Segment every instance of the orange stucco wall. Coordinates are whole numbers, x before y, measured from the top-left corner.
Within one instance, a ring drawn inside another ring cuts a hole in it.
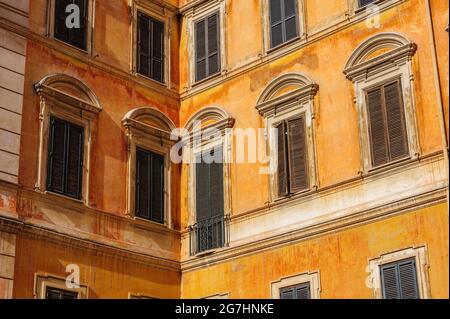
[[[385,253],[409,247],[427,245],[429,266],[429,280],[432,298],[449,298],[448,274],[448,260],[449,256],[448,237],[448,213],[446,204],[440,204],[369,224],[290,244],[218,264],[204,269],[183,273],[182,282],[182,298],[199,298],[228,292],[231,298],[271,298],[271,283],[292,275],[320,270],[321,298],[372,298],[372,290],[366,286],[368,260]]]

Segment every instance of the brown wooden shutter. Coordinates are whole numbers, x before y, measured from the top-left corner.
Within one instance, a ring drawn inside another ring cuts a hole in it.
[[[208,29],[207,45],[208,51],[207,76],[210,76],[219,72],[220,68],[219,42],[219,15],[220,14],[216,13],[207,19]]]
[[[397,81],[384,86],[384,91],[385,103],[386,111],[389,143],[390,159],[391,160],[399,159],[408,155],[408,148],[403,105],[401,95],[400,83]]]
[[[151,180],[151,220],[156,222],[163,223],[164,221],[164,157],[160,155],[156,154],[151,154],[152,165]]]
[[[384,164],[388,162],[388,156],[387,141],[386,126],[382,102],[382,91],[380,87],[376,89],[368,92],[367,97],[369,120],[369,132],[371,145],[372,157],[372,162],[373,166],[378,166]]]
[[[202,221],[208,219],[210,210],[209,205],[209,193],[210,189],[209,178],[209,164],[204,162],[201,155],[199,154],[196,159],[196,218],[197,222]]]
[[[284,42],[283,37],[283,30],[282,9],[282,5],[281,0],[270,0],[270,14],[271,36],[271,47],[276,47]]]
[[[284,14],[284,41],[288,41],[297,37],[298,35],[297,19],[296,0],[283,0],[284,2],[283,8]]]
[[[287,152],[286,145],[286,139],[285,122],[279,124],[276,128],[277,128],[278,150],[278,190],[278,194],[280,197],[288,194],[288,178],[287,161],[286,150]]]
[[[219,216],[223,216],[224,212],[224,203],[223,170],[222,156],[223,157],[222,149],[215,149],[214,158],[220,159],[220,162],[214,162],[210,164],[210,200],[210,217]]]
[[[206,39],[206,20],[202,20],[197,22],[195,26],[195,33],[196,55],[196,81],[199,81],[203,79],[207,76],[207,67],[206,62],[207,64]]]
[[[88,12],[88,0],[55,0],[55,23],[54,34],[55,38],[77,47],[86,51],[87,43]],[[80,10],[80,28],[73,28],[69,29],[66,25],[66,19],[70,13],[65,12],[66,8],[69,4],[74,4],[78,6]]]
[[[66,177],[66,195],[76,198],[81,198],[82,178],[83,148],[84,143],[83,132],[83,127],[77,126],[72,124],[68,124],[67,129],[67,135],[68,133],[67,142],[67,154]]]
[[[164,82],[164,62],[163,64],[164,58],[164,24],[151,18],[152,28],[152,67],[151,78],[160,82]]]
[[[64,193],[65,152],[66,148],[66,123],[58,119],[51,117],[50,122],[50,134],[49,138],[48,155],[47,184],[47,189],[54,192],[60,193]]]
[[[219,13],[217,12],[195,23],[195,40],[196,62],[196,81],[199,81],[217,73],[220,71],[220,36]]]
[[[305,127],[305,121],[303,117],[298,118],[287,121],[288,137],[289,163],[290,181],[290,190],[293,192],[304,189],[308,187],[308,179],[307,156],[307,147]]]
[[[151,165],[149,156],[147,154],[144,150],[137,149],[136,154],[136,216],[148,219],[150,219],[150,165]]]

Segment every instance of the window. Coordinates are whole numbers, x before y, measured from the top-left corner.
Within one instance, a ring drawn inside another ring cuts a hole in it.
[[[139,74],[146,76],[160,82],[164,82],[164,44],[165,40],[164,33],[164,23],[150,17],[140,12],[138,14],[138,34],[137,57],[137,70]]]
[[[278,194],[280,197],[308,188],[306,132],[305,121],[304,116],[283,121],[276,126],[278,139]]]
[[[78,294],[77,292],[62,290],[64,289],[60,289],[49,287],[48,288],[47,286],[45,299],[76,299],[78,298]]]
[[[310,283],[309,282],[291,287],[285,288],[280,289],[280,299],[311,299],[310,287]]]
[[[71,45],[83,50],[87,50],[88,24],[88,0],[54,0],[54,37]],[[66,23],[66,19],[75,11],[71,10],[67,10],[69,5],[76,5],[79,9],[79,15],[80,19],[79,24],[79,28],[77,27],[69,28]]]
[[[381,266],[381,277],[383,296],[384,299],[419,299],[419,294],[417,280],[416,265],[414,259],[408,259]]]
[[[196,75],[196,81],[200,81],[217,73],[220,71],[220,28],[219,13],[215,11],[215,13],[200,20],[195,22],[195,53]]]
[[[164,156],[157,154],[138,148],[136,158],[136,216],[160,223],[164,223]]]
[[[372,164],[374,167],[385,164],[394,160],[403,158],[409,154],[408,147],[403,104],[400,81],[397,81],[385,84],[371,89],[366,92],[366,96],[368,109],[368,115],[369,129],[372,159]]]
[[[81,197],[82,173],[83,152],[84,142],[84,128],[79,126],[51,116],[50,123],[49,136],[47,182],[47,190],[78,199]]]
[[[299,33],[298,30],[297,7],[296,0],[269,0],[270,12],[270,22],[271,48],[276,47],[297,37]]]
[[[417,158],[420,153],[419,137],[416,118],[415,105],[413,65],[411,61],[417,49],[416,45],[398,33],[380,33],[368,39],[356,48],[345,66],[344,73],[354,85],[356,108],[358,112],[360,143],[361,173],[367,173],[375,169],[380,169],[405,160]]]
[[[359,7],[361,7],[361,8],[369,5],[375,2],[379,2],[379,0],[358,0]]]

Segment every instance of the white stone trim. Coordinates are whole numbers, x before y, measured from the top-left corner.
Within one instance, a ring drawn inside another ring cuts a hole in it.
[[[211,295],[206,297],[200,299],[230,299],[230,294],[228,291],[227,293],[223,293]]]
[[[380,266],[406,259],[414,258],[416,263],[417,276],[417,280],[419,291],[419,299],[431,299],[428,275],[428,270],[429,266],[427,254],[427,245],[422,245],[424,246],[412,247],[384,254],[369,260],[368,265],[368,269],[369,275],[366,282],[368,287],[372,289],[373,297],[375,299],[382,299],[381,277],[380,272]]]
[[[270,286],[271,292],[271,299],[280,299],[280,291],[281,289],[305,283],[310,283],[310,293],[311,299],[320,299],[321,286],[320,285],[320,274],[318,270],[316,271],[303,273],[287,277],[280,278],[278,281],[272,282]]]
[[[46,291],[47,287],[49,287],[77,293],[77,299],[88,299],[88,287],[85,285],[79,285],[79,288],[71,288],[67,287],[66,283],[66,279],[58,276],[50,275],[46,273],[35,273],[34,278],[34,299],[45,299],[46,295]]]

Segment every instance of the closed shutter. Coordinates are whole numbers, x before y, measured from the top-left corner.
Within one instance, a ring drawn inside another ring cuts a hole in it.
[[[45,299],[77,299],[78,295],[78,293],[50,287],[47,287],[46,290],[46,294]]]
[[[165,222],[164,221],[164,161],[164,157],[153,153],[152,158],[152,163],[151,186],[151,220],[161,223]]]
[[[289,165],[290,179],[290,185],[291,193],[308,187],[307,150],[305,127],[305,122],[303,117],[287,121],[288,135]]]
[[[150,219],[150,158],[145,151],[137,149],[136,156],[137,161],[136,166],[136,215],[143,218]]]
[[[222,160],[218,163],[214,162],[209,164],[210,168],[210,173],[209,171],[210,179],[210,217],[219,216],[223,216],[224,212],[224,203],[223,180],[223,170],[222,155],[223,157],[222,149],[215,149],[214,158]]]
[[[137,55],[138,67],[137,69],[139,74],[146,76],[160,82],[164,82],[164,23],[154,19],[142,13],[138,13],[138,44]]]
[[[219,13],[217,12],[212,15],[195,23],[195,29],[196,73],[196,81],[199,81],[217,73],[220,71],[220,36]]]
[[[308,281],[307,283],[303,283],[292,287],[284,288],[280,289],[280,299],[311,299],[310,287],[310,283]]]
[[[67,185],[66,194],[70,196],[75,198],[79,198],[81,194],[82,165],[83,161],[83,128],[72,124],[68,124],[67,131],[68,136],[67,140],[68,142],[67,153],[66,183]]]
[[[371,144],[372,165],[376,167],[404,157],[408,155],[408,149],[406,128],[403,105],[401,94],[400,81],[395,82],[384,85],[367,92],[366,96],[368,107],[370,144]]]
[[[201,155],[198,155],[196,161],[196,218],[197,222],[202,221],[208,219],[210,215],[209,200],[210,183],[209,178],[209,164],[204,162]]]
[[[280,299],[295,299],[295,293],[294,288],[289,288],[287,289],[282,289],[280,293]]]
[[[52,117],[50,121],[50,128],[48,161],[47,180],[47,189],[54,192],[62,194],[64,193],[65,154],[66,146],[66,123],[58,119]]]
[[[383,297],[385,299],[418,299],[419,297],[416,268],[414,259],[409,259],[381,266],[381,278]]]
[[[55,25],[54,34],[55,38],[56,38],[86,51],[87,41],[88,13],[88,0],[56,0],[55,3]],[[71,4],[74,4],[78,6],[80,10],[80,28],[67,28],[66,23],[66,18],[73,12],[66,12],[66,7]]]
[[[297,17],[296,0],[269,0],[270,18],[271,40],[271,46],[272,48],[297,37],[298,35]]]
[[[364,7],[376,1],[374,0],[359,0],[359,5],[360,7]]]
[[[288,176],[286,150],[286,141],[285,122],[279,124],[276,128],[277,128],[277,136],[278,150],[277,154],[278,158],[278,167],[277,171],[278,183],[278,192],[279,196],[285,196],[288,192]]]

